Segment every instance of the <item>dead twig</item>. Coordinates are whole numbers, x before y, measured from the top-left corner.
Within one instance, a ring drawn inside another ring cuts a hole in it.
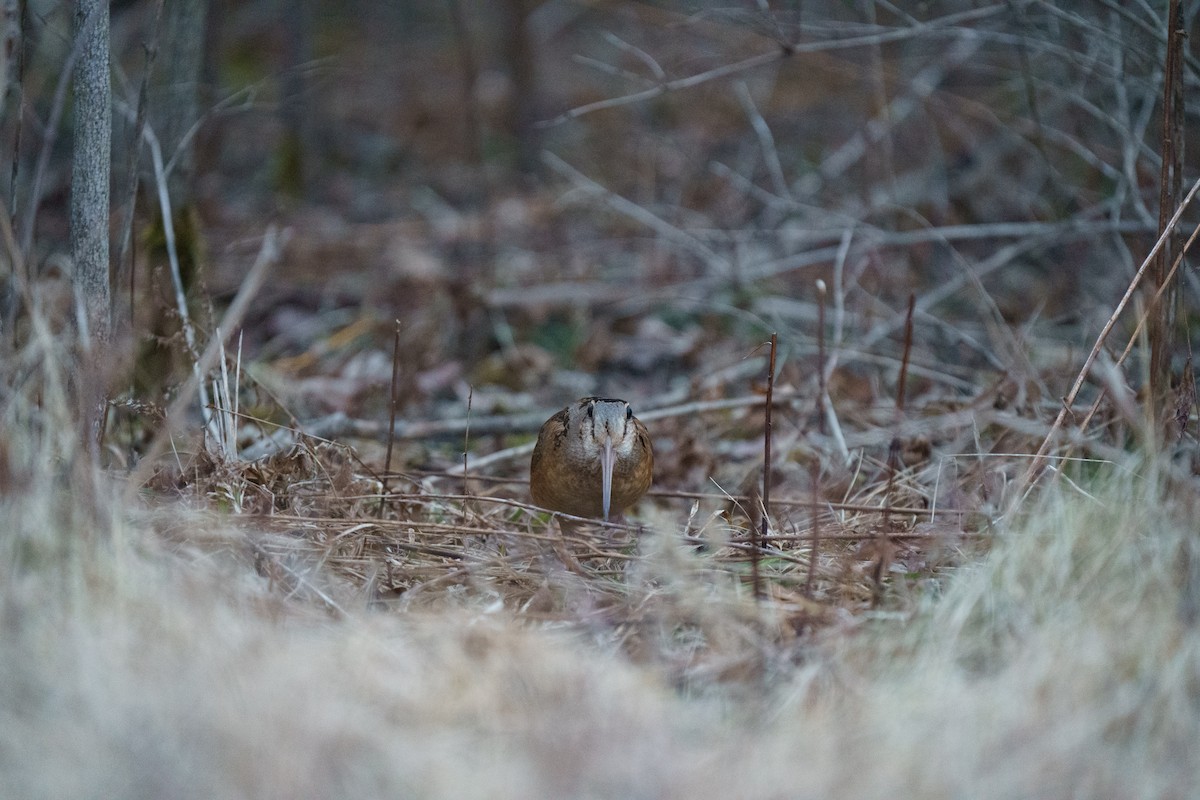
[[[815,571],[820,549],[821,534],[819,506],[820,494],[819,490],[820,466],[814,459],[810,469],[811,494],[810,521],[812,531],[809,561],[804,591],[807,597],[812,598],[815,579]]]
[[[757,602],[761,602],[764,597],[760,577],[758,554],[763,542],[767,540],[769,532],[770,500],[770,493],[772,478],[772,414],[778,337],[777,333],[771,333],[767,388],[764,404],[764,455],[762,493],[762,512],[759,531],[760,537],[751,553],[751,565],[754,597]]]
[[[817,361],[816,368],[818,387],[818,402],[824,411],[827,395],[827,385],[825,375],[825,310],[827,293],[825,281],[818,279],[816,285],[818,304],[817,342]],[[827,431],[826,415],[823,413],[819,415],[818,425],[819,431],[824,435]]]
[[[386,497],[389,491],[388,482],[393,452],[396,410],[398,402],[398,387],[401,322],[397,319],[395,324],[391,378],[389,397],[389,419],[385,460],[378,516],[382,518],[385,506]]]
[[[913,320],[915,305],[915,293],[910,293],[904,327],[904,337],[903,352],[898,381],[896,400],[896,410],[898,418],[902,416],[904,411],[905,397],[908,368],[911,354],[913,334]]]

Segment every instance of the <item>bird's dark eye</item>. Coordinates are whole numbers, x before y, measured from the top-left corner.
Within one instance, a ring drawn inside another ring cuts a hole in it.
[[[627,420],[631,420],[633,417],[632,407],[628,406],[626,408],[626,415],[625,415]]]

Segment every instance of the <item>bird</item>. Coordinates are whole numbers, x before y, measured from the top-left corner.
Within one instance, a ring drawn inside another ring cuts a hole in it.
[[[530,488],[533,501],[544,508],[576,516],[608,520],[639,500],[651,486],[654,460],[650,435],[645,425],[635,417],[629,403],[624,400],[591,396],[579,399],[552,416],[543,424],[531,459]]]

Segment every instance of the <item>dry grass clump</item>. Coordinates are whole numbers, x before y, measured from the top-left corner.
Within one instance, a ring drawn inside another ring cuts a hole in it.
[[[1126,465],[1093,485],[1095,500],[1065,492],[1050,497],[997,545],[988,559],[951,581],[946,595],[895,642],[906,654],[884,664],[885,680],[871,684],[866,728],[913,726],[910,749],[938,752],[953,768],[943,775],[927,768],[915,770],[919,795],[1028,796],[1168,796],[1194,785],[1198,763],[1191,748],[1200,720],[1194,698],[1200,655],[1194,622],[1186,611],[1197,585],[1184,574],[1195,539],[1196,487],[1163,481],[1151,465]],[[873,672],[879,669],[880,651],[868,650]]]

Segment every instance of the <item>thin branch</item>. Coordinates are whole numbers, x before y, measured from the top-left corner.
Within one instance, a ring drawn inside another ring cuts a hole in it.
[[[898,416],[903,414],[904,409],[908,369],[911,352],[913,336],[913,319],[915,304],[915,293],[910,293],[905,319],[903,351],[896,395],[896,411]]]
[[[666,73],[658,62],[651,56],[643,50],[623,40],[611,32],[605,32],[604,36],[605,40],[618,49],[631,54],[645,65],[651,72],[654,78],[661,83],[667,80]]]
[[[821,537],[821,528],[819,508],[820,464],[815,458],[810,468],[811,496],[810,514],[811,536],[811,547],[809,555],[809,561],[805,585],[805,595],[811,599],[813,594],[816,565],[818,561]]]

